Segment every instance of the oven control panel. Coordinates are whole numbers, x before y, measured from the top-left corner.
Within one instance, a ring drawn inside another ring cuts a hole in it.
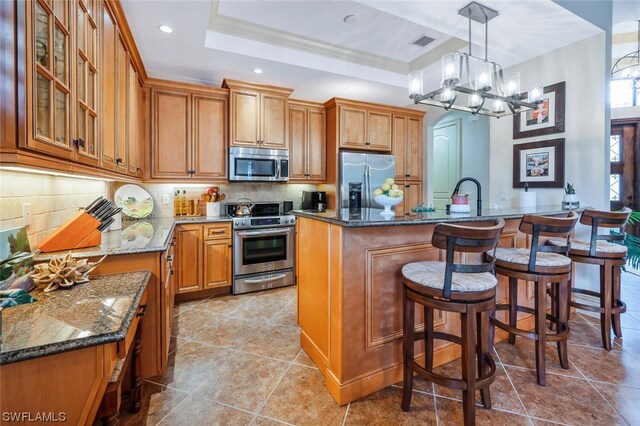
[[[295,225],[295,216],[291,215],[287,215],[283,216],[259,217],[233,218],[233,228],[236,229],[270,228]]]

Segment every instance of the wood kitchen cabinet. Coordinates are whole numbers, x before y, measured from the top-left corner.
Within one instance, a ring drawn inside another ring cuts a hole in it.
[[[288,99],[293,90],[291,89],[272,86],[266,86],[225,79],[222,86],[229,89],[230,103],[230,134],[229,145],[241,147],[284,149],[288,148]]]
[[[171,339],[171,325],[174,314],[175,288],[175,272],[174,267],[175,245],[175,236],[171,241],[169,248],[163,253],[160,260],[161,266],[160,274],[162,292],[161,303],[161,309],[163,313],[162,318],[162,330],[163,336],[161,348],[162,354],[162,365],[166,366],[168,361],[169,348]]]
[[[151,149],[151,179],[177,179],[202,180],[222,182],[227,180],[227,121],[228,95],[226,90],[212,89],[202,93],[186,90],[181,90],[155,83],[151,91],[152,136]]]
[[[370,104],[362,102],[334,98],[324,104],[328,114],[334,114],[336,137],[338,149],[347,149],[384,152],[390,152],[392,148],[392,111],[380,105]]]
[[[78,0],[70,1],[34,0],[23,2],[3,2],[2,11],[3,20],[2,71],[7,80],[13,82],[13,86],[3,85],[0,95],[13,107],[0,110],[0,121],[6,124],[8,138],[2,138],[2,163],[38,168],[67,173],[79,173],[128,181],[137,179],[140,175],[138,150],[128,146],[130,136],[135,134],[140,114],[136,110],[137,95],[129,92],[131,77],[130,67],[144,80],[146,76],[119,2],[96,0]],[[129,156],[134,162],[126,162]],[[122,161],[116,166],[119,157]]]
[[[418,116],[400,115],[394,114],[393,120],[393,152],[395,159],[396,180],[422,181],[423,137],[423,114]]]
[[[230,287],[232,283],[232,254],[231,223],[221,223],[209,224],[200,224],[180,225],[176,227],[177,267],[177,293],[188,293],[222,287]]]
[[[289,100],[289,132],[290,182],[324,182],[326,178],[326,115],[323,105],[310,102]]]
[[[422,183],[418,182],[396,181],[396,183],[404,192],[403,201],[398,205],[394,207],[394,209],[396,216],[405,216],[412,215],[411,208],[415,207],[417,203],[422,202],[423,197],[422,194]]]

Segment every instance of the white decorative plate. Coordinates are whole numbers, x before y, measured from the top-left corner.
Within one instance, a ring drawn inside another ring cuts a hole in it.
[[[130,217],[138,219],[145,218],[151,215],[154,205],[151,195],[143,188],[137,185],[130,184],[126,184],[117,189],[115,193],[115,202],[117,206],[122,208],[122,213]]]

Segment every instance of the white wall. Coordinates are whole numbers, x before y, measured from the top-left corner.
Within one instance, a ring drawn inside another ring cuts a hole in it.
[[[582,205],[591,206],[601,209],[608,209],[608,201],[604,183],[608,180],[608,151],[605,146],[609,132],[606,107],[608,100],[606,96],[607,77],[602,65],[605,60],[605,34],[598,35],[523,63],[508,69],[504,72],[519,71],[521,76],[521,85],[524,90],[531,80],[540,79],[547,85],[566,81],[565,106],[565,132],[546,136],[514,140],[512,136],[512,120],[491,120],[490,125],[491,140],[490,145],[491,164],[490,173],[490,203],[498,203],[501,190],[507,193],[507,204],[516,205],[519,189],[512,188],[512,160],[514,144],[560,138],[565,138],[565,180],[575,184],[576,191]],[[538,205],[560,205],[564,190],[559,189],[536,189],[538,196]]]
[[[478,115],[474,116],[468,113],[457,111],[450,111],[442,117],[436,125],[459,119],[461,124],[460,135],[461,135],[460,148],[461,161],[460,164],[460,177],[471,177],[475,178],[480,182],[483,192],[483,208],[489,208],[489,202],[488,191],[490,186],[489,181],[489,142],[490,122],[489,117]],[[474,184],[468,182],[463,184],[461,193],[469,193],[469,199],[470,205],[474,208],[476,204],[477,196]]]

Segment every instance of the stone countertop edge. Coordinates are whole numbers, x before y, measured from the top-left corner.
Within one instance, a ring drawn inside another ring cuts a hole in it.
[[[374,215],[375,219],[363,219],[347,220],[337,216],[337,210],[328,210],[324,212],[314,212],[295,210],[291,212],[294,216],[312,219],[349,228],[375,227],[396,226],[406,226],[426,224],[485,221],[489,219],[501,218],[506,220],[509,219],[518,219],[527,214],[549,215],[566,213],[570,210],[564,210],[559,206],[541,206],[534,208],[525,208],[487,209],[487,214],[477,216],[474,210],[467,214],[457,216],[447,215],[443,212],[422,214],[406,217],[392,218],[388,220],[381,219],[380,213],[383,209],[362,209],[363,211],[367,210],[370,216]],[[582,208],[571,210],[578,213],[592,207],[580,207]]]
[[[173,232],[176,225],[187,224],[209,223],[232,222],[232,218],[224,216],[216,217],[211,217],[201,216],[197,217],[182,218],[178,217],[161,217],[146,220],[142,219],[130,221],[123,221],[123,229],[127,225],[131,225],[137,222],[149,222],[158,224],[164,222],[169,223],[169,231],[166,238],[161,245],[155,245],[139,248],[116,248],[104,249],[100,247],[67,250],[56,252],[40,253],[35,256],[34,261],[38,262],[47,261],[56,256],[64,255],[70,251],[73,258],[101,257],[105,255],[120,255],[167,251],[170,241],[169,237]],[[118,231],[109,231],[104,233],[105,234]]]
[[[121,328],[117,331],[104,334],[48,344],[29,348],[16,350],[4,353],[0,353],[0,366],[9,364],[62,353],[115,342],[123,340],[137,312],[139,303],[151,277],[151,272],[147,270],[136,271],[139,272],[145,272],[145,276],[141,279],[146,282],[139,289],[133,298],[132,303],[122,321]],[[105,277],[110,275],[102,275]]]

